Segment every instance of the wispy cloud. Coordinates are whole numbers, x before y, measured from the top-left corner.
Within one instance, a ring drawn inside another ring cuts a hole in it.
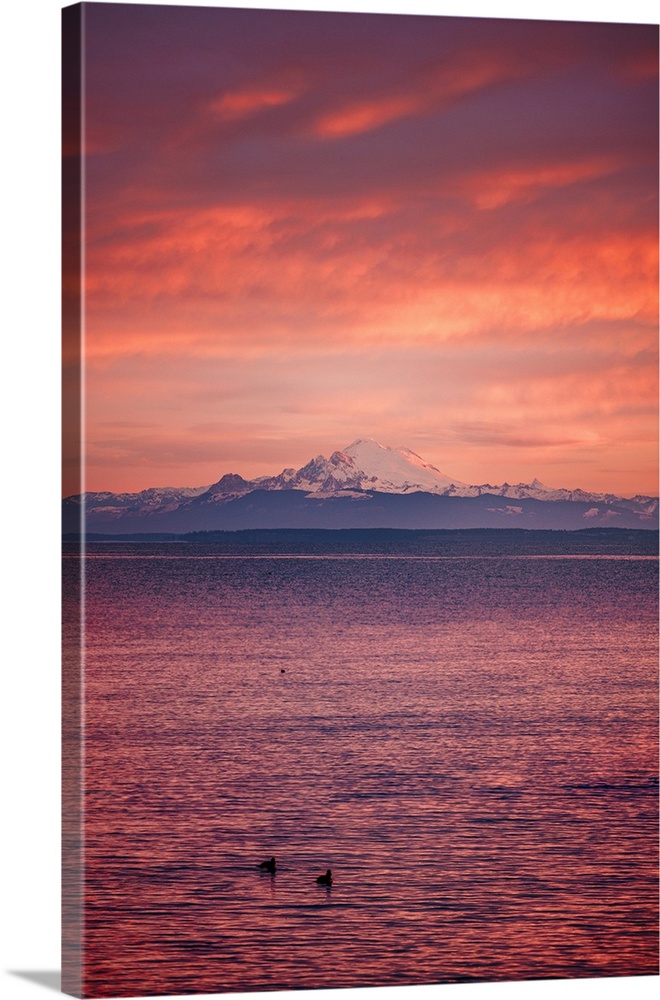
[[[221,118],[229,120],[244,119],[267,109],[287,104],[296,98],[299,92],[297,88],[292,86],[279,86],[275,85],[267,87],[257,85],[243,89],[227,92],[220,97],[210,102],[210,110]]]

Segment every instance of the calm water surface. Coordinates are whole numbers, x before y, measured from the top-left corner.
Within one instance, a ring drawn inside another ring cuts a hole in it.
[[[657,973],[657,559],[636,557],[439,557],[382,555],[229,555],[216,545],[90,545],[86,559],[86,995],[102,996]],[[278,874],[260,873],[255,864],[275,854]],[[330,890],[315,884],[315,876],[331,867],[335,881]]]

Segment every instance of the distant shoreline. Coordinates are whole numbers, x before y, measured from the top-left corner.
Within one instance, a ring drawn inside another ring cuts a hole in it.
[[[172,544],[213,546],[233,554],[277,554],[351,553],[362,554],[395,552],[401,554],[441,555],[450,554],[510,555],[515,554],[542,555],[658,555],[659,533],[657,529],[612,528],[556,529],[490,528],[446,529],[357,528],[326,529],[303,528],[215,530],[181,533],[138,533],[116,534],[88,533],[85,538],[86,545],[131,545]],[[83,540],[79,533],[63,533],[62,540],[65,545],[81,546]]]

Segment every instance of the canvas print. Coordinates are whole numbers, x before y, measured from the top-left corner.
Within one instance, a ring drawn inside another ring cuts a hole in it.
[[[656,975],[658,970],[657,313],[658,25],[85,3],[64,9],[64,535],[64,991],[94,997]]]

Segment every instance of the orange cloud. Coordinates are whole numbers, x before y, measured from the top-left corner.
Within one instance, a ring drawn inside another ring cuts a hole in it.
[[[269,108],[286,104],[295,99],[299,94],[299,89],[292,87],[261,87],[257,86],[227,93],[220,98],[211,102],[209,106],[211,111],[216,112],[221,118],[232,120],[244,118]]]
[[[515,169],[481,171],[468,177],[458,185],[458,190],[466,193],[473,201],[477,208],[488,210],[498,208],[512,201],[532,199],[545,190],[552,188],[562,188],[583,181],[604,177],[627,165],[625,156],[592,156],[582,161],[557,163],[545,165],[541,164]]]
[[[408,218],[400,202],[380,197],[346,203],[319,202],[221,206],[207,210],[146,213],[120,220],[126,231],[121,239],[90,244],[87,282],[89,358],[137,353],[189,352],[207,356],[266,353],[295,344],[303,354],[322,345],[337,352],[352,346],[451,342],[497,337],[500,341],[555,337],[557,329],[601,321],[635,320],[635,338],[652,337],[641,321],[654,325],[657,317],[657,243],[653,232],[582,225],[582,203],[554,222],[528,216],[516,225],[492,209],[492,228],[477,227],[470,213],[428,213],[428,226],[413,233],[417,215]],[[572,171],[566,166],[515,175],[524,184],[577,176],[589,165],[579,165]],[[442,244],[433,238],[435,227],[444,229]]]
[[[401,96],[384,99],[375,99],[354,103],[321,116],[315,123],[314,130],[317,135],[326,138],[339,138],[373,130],[381,125],[421,110],[422,104],[418,98]]]
[[[312,126],[313,133],[322,138],[342,138],[371,131],[385,124],[407,117],[439,110],[488,87],[528,74],[533,69],[527,59],[494,49],[475,48],[471,51],[445,58],[437,64],[424,67],[412,75],[398,91],[350,100],[318,116]]]
[[[520,365],[515,363],[508,378],[503,378],[500,371],[493,381],[475,394],[475,403],[490,410],[499,409],[505,412],[510,420],[525,423],[533,413],[547,421],[547,414],[556,414],[561,421],[574,427],[580,426],[580,418],[587,424],[587,416],[592,422],[595,415],[611,417],[625,412],[627,418],[636,415],[646,418],[654,412],[658,388],[656,357],[644,355],[627,365],[621,364],[610,358],[605,366],[600,356],[590,358],[593,370],[536,372],[521,379]],[[631,400],[636,408],[636,414],[631,413]],[[569,353],[564,364],[571,362]]]

